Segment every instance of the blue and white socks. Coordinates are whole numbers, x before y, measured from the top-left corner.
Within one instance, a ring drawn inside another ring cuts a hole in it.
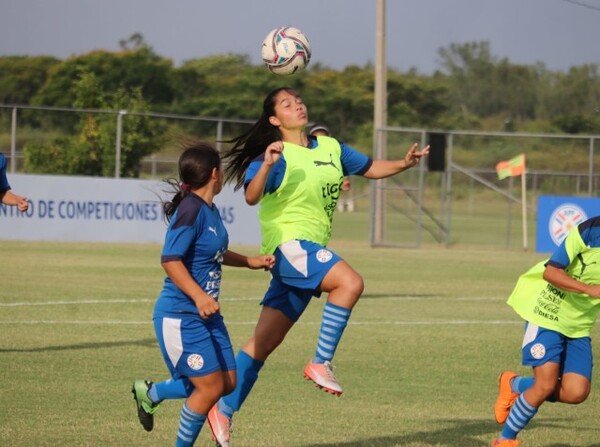
[[[507,439],[516,439],[518,434],[529,422],[535,415],[537,413],[538,409],[530,405],[525,399],[523,394],[520,394],[511,409],[508,418],[505,423],[500,437]]]
[[[180,416],[180,420],[175,447],[192,447],[196,440],[203,426],[207,416],[205,415],[196,413],[187,406],[187,401],[183,405]]]
[[[327,301],[324,307],[318,342],[314,360],[315,363],[322,363],[332,360],[340,340],[346,327],[351,314],[351,309],[347,309],[328,302]]]

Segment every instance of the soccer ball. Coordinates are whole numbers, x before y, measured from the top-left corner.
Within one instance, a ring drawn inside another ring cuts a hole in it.
[[[284,76],[291,75],[307,66],[310,60],[311,54],[310,44],[306,36],[299,29],[292,27],[286,26],[273,29],[263,40],[261,53],[263,61],[268,69],[275,74]]]

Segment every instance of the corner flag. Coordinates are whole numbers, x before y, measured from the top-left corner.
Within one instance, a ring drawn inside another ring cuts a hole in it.
[[[523,175],[525,172],[525,154],[523,153],[519,155],[514,157],[507,161],[502,161],[497,164],[496,167],[497,174],[499,179],[503,179],[507,177]]]

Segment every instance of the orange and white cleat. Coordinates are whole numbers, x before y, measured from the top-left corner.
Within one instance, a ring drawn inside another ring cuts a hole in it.
[[[502,424],[506,421],[513,405],[519,394],[512,391],[511,382],[513,378],[517,377],[517,373],[510,371],[503,371],[499,377],[499,391],[497,399],[494,406],[494,411],[496,422]]]
[[[490,447],[517,447],[520,445],[520,441],[519,441],[515,439],[505,439],[497,438],[492,441]]]
[[[230,447],[230,440],[232,428],[232,420],[221,413],[218,409],[217,404],[215,404],[208,413],[207,418],[208,424],[211,431],[212,437],[218,447]]]
[[[333,371],[334,367],[328,360],[321,364],[310,361],[306,366],[304,370],[304,376],[307,380],[311,380],[318,387],[334,395],[339,396],[343,393],[343,389],[337,380]]]

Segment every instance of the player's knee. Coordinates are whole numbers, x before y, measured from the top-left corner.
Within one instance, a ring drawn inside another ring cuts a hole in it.
[[[344,286],[351,295],[358,297],[363,293],[364,289],[364,282],[363,278],[358,273],[347,278],[344,282]]]
[[[578,404],[582,403],[586,400],[590,393],[589,388],[579,388],[575,389],[570,389],[568,393],[563,397],[562,401],[565,403],[574,404]]]
[[[537,392],[543,399],[547,399],[555,393],[557,385],[557,381],[547,380],[539,380],[539,379],[535,381],[534,386]]]

